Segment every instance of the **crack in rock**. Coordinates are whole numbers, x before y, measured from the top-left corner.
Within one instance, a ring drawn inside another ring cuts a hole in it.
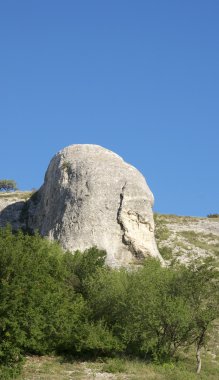
[[[127,183],[125,181],[125,183],[122,188],[120,195],[120,201],[118,210],[117,215],[117,221],[121,228],[123,234],[122,237],[122,242],[127,246],[128,246],[129,251],[138,259],[144,259],[145,256],[141,250],[137,249],[136,248],[134,243],[130,236],[128,236],[128,229],[125,227],[124,222],[122,216],[123,203],[124,199],[124,195]],[[137,219],[140,224],[141,222],[139,218],[139,214],[136,213]],[[130,212],[127,212],[127,216],[129,213]]]

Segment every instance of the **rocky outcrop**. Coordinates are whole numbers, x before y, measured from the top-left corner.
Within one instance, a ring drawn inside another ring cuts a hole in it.
[[[153,196],[147,185],[143,176],[133,167],[124,162],[121,157],[110,151],[101,147],[93,145],[74,145],[61,150],[52,160],[47,171],[44,184],[38,194],[38,199],[35,204],[31,203],[29,210],[28,227],[32,229],[38,229],[42,235],[59,241],[64,248],[73,251],[77,249],[84,250],[92,246],[96,246],[107,251],[107,261],[111,266],[128,265],[148,255],[161,258],[157,249],[154,237],[154,227],[152,210]]]
[[[73,252],[78,249],[82,251],[92,246],[107,250],[107,263],[112,266],[125,266],[135,263],[147,256],[152,256],[163,260],[157,249],[154,237],[154,225],[152,209],[153,201],[153,196],[140,172],[132,166],[124,162],[122,158],[108,150],[96,145],[72,145],[57,153],[50,163],[46,174],[43,186],[30,199],[24,208],[23,217],[21,221],[29,230],[38,230],[42,236],[59,241],[63,248]]]

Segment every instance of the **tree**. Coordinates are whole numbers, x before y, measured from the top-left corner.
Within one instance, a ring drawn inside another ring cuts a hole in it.
[[[70,275],[69,281],[72,283],[77,291],[85,296],[86,290],[85,283],[90,276],[95,274],[98,269],[103,267],[105,262],[106,257],[106,253],[104,250],[100,250],[95,247],[88,249],[83,252],[77,251],[72,256],[72,253],[68,252],[65,254],[64,259]]]
[[[100,268],[85,281],[86,295],[89,305],[92,311],[92,316],[93,320],[104,320],[107,324],[108,327],[117,333],[116,327],[122,318],[124,307],[126,307],[127,291],[128,284],[129,280],[129,274],[127,270],[121,269],[111,269],[107,267]]]
[[[187,342],[190,344],[195,344],[196,348],[197,373],[200,373],[201,369],[201,349],[207,342],[209,336],[208,332],[213,323],[219,316],[219,278],[218,263],[213,257],[207,257],[204,261],[196,260],[187,267],[181,267],[181,281],[180,281],[181,290],[189,304],[192,312],[192,322],[189,329],[187,337]]]
[[[4,229],[0,229],[0,336],[0,366],[14,364],[25,352],[41,354],[57,350],[61,346],[65,346],[65,342],[71,336],[73,341],[70,345],[74,346],[80,336],[83,324],[86,319],[86,306],[81,295],[77,295],[68,282],[68,269],[64,261],[64,254],[58,244],[49,242],[38,235],[30,236],[19,231],[17,234],[13,234],[9,226]]]
[[[123,337],[127,346],[128,352],[144,356],[151,356],[155,359],[161,361],[171,359],[180,347],[187,348],[195,344],[196,348],[197,368],[198,373],[201,369],[201,349],[207,341],[208,333],[213,321],[219,316],[219,273],[215,260],[208,259],[203,262],[197,261],[188,267],[180,265],[174,268],[162,268],[159,263],[152,260],[146,260],[144,268],[130,274],[130,280],[128,285],[126,306],[123,315],[123,319],[120,324]]]
[[[0,230],[0,377],[3,378],[1,370],[5,366],[12,368],[23,354],[28,353],[42,354],[57,351],[71,354],[108,355],[115,355],[120,352],[127,353],[135,356],[152,358],[159,361],[165,361],[171,359],[178,349],[196,345],[197,373],[201,371],[201,349],[207,340],[209,328],[219,314],[219,272],[215,261],[211,259],[195,262],[189,266],[177,265],[168,268],[162,267],[159,262],[153,259],[146,260],[143,266],[137,270],[113,269],[104,266],[106,253],[94,247],[82,253],[78,251],[73,255],[69,252],[63,252],[58,244],[42,238],[37,234],[30,236],[21,232],[12,233],[10,226]]]
[[[1,181],[0,179],[0,191],[4,191],[8,192],[9,191],[13,191],[17,190],[17,185],[15,181],[13,180],[6,179],[2,179]]]

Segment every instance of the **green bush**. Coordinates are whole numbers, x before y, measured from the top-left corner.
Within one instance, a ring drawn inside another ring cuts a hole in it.
[[[197,262],[189,267],[179,266],[175,268],[164,268],[155,260],[146,260],[144,266],[137,271],[113,270],[106,268],[99,268],[94,275],[89,277],[85,283],[87,300],[93,321],[103,320],[114,335],[119,341],[124,353],[151,358],[160,361],[170,360],[180,347],[188,347],[195,342],[203,344],[206,337],[206,333],[211,323],[218,315],[218,271],[213,263],[207,262],[203,264]],[[199,341],[204,334],[203,342]]]
[[[208,213],[207,218],[219,218],[219,214],[215,213],[211,214],[209,214]]]
[[[209,259],[204,262],[195,262],[188,267],[178,265],[164,269],[157,260],[148,259],[140,269],[131,271],[123,269],[110,269],[104,265],[106,253],[94,247],[82,253],[78,251],[73,255],[68,252],[64,253],[58,245],[42,238],[37,234],[32,236],[19,232],[14,235],[9,227],[0,230],[0,371],[2,379],[17,371],[23,355],[28,353],[41,355],[46,353],[57,352],[71,355],[106,356],[130,355],[162,362],[170,360],[176,353],[179,348],[188,347],[195,344],[198,351],[206,343],[207,333],[212,323],[219,316],[219,272],[215,262]],[[113,365],[117,370],[121,363],[113,360]]]
[[[80,251],[76,251],[73,256],[69,251],[64,257],[65,264],[68,269],[71,280],[77,292],[81,293],[85,295],[86,291],[86,288],[85,284],[87,280],[91,275],[93,276],[99,268],[103,268],[105,262],[106,256],[106,252],[102,250],[99,250],[95,247],[83,251],[83,255]]]
[[[33,236],[24,235],[21,231],[17,235],[13,235],[9,227],[0,231],[0,333],[1,337],[0,346],[0,364],[9,364],[16,361],[22,353],[26,352],[39,354],[43,354],[57,349],[70,334],[74,337],[78,334],[72,332],[76,325],[78,329],[85,316],[85,302],[81,296],[75,293],[71,283],[69,283],[69,272],[65,262],[63,253],[57,244],[48,242],[37,235]]]
[[[4,179],[0,180],[0,191],[13,191],[17,190],[17,185],[15,181],[13,180]]]
[[[124,324],[124,335],[128,345],[129,352],[138,352],[139,355],[148,355],[159,361],[168,360],[174,355],[180,347],[188,347],[195,342],[197,349],[205,344],[207,336],[207,332],[212,322],[219,316],[219,278],[216,263],[212,260],[208,259],[205,263],[196,262],[189,267],[179,266],[175,268],[163,268],[156,262],[150,260],[146,263],[144,268],[132,275],[132,279],[130,285],[127,307],[128,312]]]
[[[127,298],[127,289],[129,278],[128,272],[124,270],[113,270],[109,268],[105,267],[103,268],[99,268],[94,274],[87,278],[85,285],[88,303],[92,314],[92,319],[96,321],[102,319],[106,322],[109,327],[115,330],[118,323],[120,323],[120,318],[124,311],[123,309],[126,308]]]

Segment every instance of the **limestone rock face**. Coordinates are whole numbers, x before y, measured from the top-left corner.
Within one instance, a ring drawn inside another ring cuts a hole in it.
[[[111,266],[126,266],[133,263],[137,263],[141,258],[148,256],[156,257],[162,260],[157,248],[154,237],[154,225],[152,209],[153,201],[153,196],[140,172],[130,165],[126,163],[115,153],[96,145],[72,145],[57,153],[50,163],[45,176],[45,183],[29,202],[27,224],[28,228],[33,230],[38,229],[41,235],[59,241],[63,248],[73,252],[78,249],[82,251],[93,246],[107,250],[107,263]]]

